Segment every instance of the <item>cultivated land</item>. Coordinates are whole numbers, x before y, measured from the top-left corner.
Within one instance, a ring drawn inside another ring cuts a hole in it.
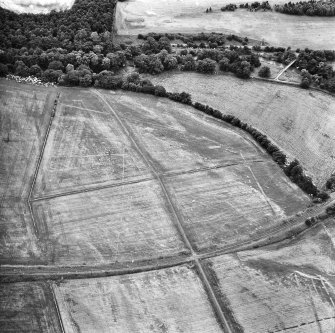
[[[58,108],[44,153],[34,192],[34,197],[38,197],[92,188],[93,187],[102,186],[150,178],[150,172],[135,150],[133,145],[122,130],[103,102],[93,94],[79,90],[68,92],[62,91]],[[75,92],[76,100],[72,99]]]
[[[223,332],[216,319],[200,280],[193,270],[185,266],[176,267],[137,274],[106,278],[65,281],[55,286],[55,291],[65,329],[67,333],[78,332],[200,332]]]
[[[4,332],[225,332],[284,332],[295,333],[334,332],[334,320],[334,220],[328,220],[295,239],[251,251],[223,254],[246,246],[257,247],[262,236],[269,243],[279,231],[286,232],[295,219],[283,225],[282,220],[306,209],[310,199],[289,180],[267,154],[244,132],[192,108],[169,100],[141,94],[82,89],[44,88],[0,81],[3,124],[22,131],[25,139],[14,141],[13,130],[7,143],[5,128],[1,146],[16,144],[17,157],[1,147],[7,184],[2,194],[8,204],[1,209],[1,228],[13,228],[12,234],[2,238],[4,248],[21,241],[2,257],[4,264],[0,290],[0,326]],[[58,91],[60,95],[55,113],[52,112]],[[26,227],[21,223],[23,216],[30,222]],[[45,265],[35,266],[38,257]],[[24,266],[14,266],[15,262],[31,264]],[[59,280],[52,283],[43,280]],[[15,203],[20,209],[13,210]]]
[[[49,284],[45,282],[40,282],[36,283],[17,283],[0,285],[0,322],[1,332],[16,333],[20,332],[25,333],[34,332],[57,333],[61,333],[62,331],[57,315],[56,307],[53,301],[53,293]]]
[[[125,265],[187,253],[178,233],[178,221],[184,225],[194,247],[204,252],[251,239],[261,231],[265,233],[281,220],[305,208],[309,200],[300,190],[287,179],[271,159],[244,133],[186,106],[164,99],[132,93],[95,91],[86,94],[86,100],[80,90],[72,90],[81,101],[75,100],[71,107],[68,103],[69,95],[61,95],[58,107],[43,155],[37,178],[32,205],[40,243],[44,244],[43,255],[50,263],[60,265],[121,263]]]
[[[334,332],[335,326],[335,303],[334,275],[335,271],[334,260],[334,239],[335,233],[334,220],[328,220],[294,240],[256,250],[221,256],[208,260],[206,270],[211,279],[216,285],[216,292],[225,311],[236,332],[256,333],[261,332],[311,332]]]
[[[186,250],[175,227],[175,221],[169,207],[164,200],[164,196],[157,182],[152,180],[94,191],[66,196],[35,202],[33,208],[38,225],[40,240],[47,245],[46,250],[52,263],[65,265],[88,264],[95,265],[109,263],[143,261],[166,256],[177,255]]]
[[[182,216],[185,230],[194,247],[200,251],[219,248],[251,239],[275,227],[279,221],[288,215],[293,214],[308,202],[308,198],[301,195],[300,191],[291,185],[278,167],[274,166],[272,162],[268,163],[264,162],[245,165],[240,165],[200,172],[195,174],[184,174],[168,180],[168,186],[171,190],[172,196]]]
[[[331,17],[318,17],[302,16],[286,15],[275,12],[251,12],[247,10],[238,10],[234,12],[221,12],[220,8],[229,3],[243,3],[229,0],[220,1],[206,0],[185,0],[181,1],[177,0],[156,1],[152,0],[137,0],[133,1],[118,2],[116,14],[116,26],[119,35],[136,35],[140,33],[159,32],[181,32],[186,33],[213,32],[232,33],[260,40],[264,40],[272,45],[283,46],[290,46],[294,48],[335,49],[335,20]],[[269,1],[270,6],[288,1]],[[205,10],[211,6],[214,12],[205,15]]]
[[[7,81],[0,81],[0,122],[1,130],[0,153],[0,196],[1,200],[0,249],[0,262],[25,262],[37,259],[39,254],[34,231],[34,224],[29,210],[28,199],[38,161],[39,156],[47,130],[56,94],[56,90],[26,85],[20,85]]]
[[[212,76],[193,73],[169,73],[158,76],[149,77],[156,84],[161,84],[169,91],[174,91],[178,92],[185,91],[192,94],[194,100],[211,106],[220,110],[225,114],[231,114],[261,130],[282,148],[292,158],[297,158],[311,175],[318,185],[322,185],[335,170],[335,104],[332,96],[314,91],[307,91],[296,87],[274,84],[258,81],[245,81],[231,76],[221,75]]]

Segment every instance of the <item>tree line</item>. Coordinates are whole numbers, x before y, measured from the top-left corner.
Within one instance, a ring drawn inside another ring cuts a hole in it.
[[[226,5],[221,8],[221,11],[234,11],[239,8],[243,9],[247,9],[251,11],[257,11],[261,10],[265,11],[268,10],[272,10],[272,9],[268,1],[265,1],[261,2],[255,1],[250,4],[248,3],[240,4],[238,7],[236,4],[232,3]]]
[[[278,12],[290,15],[296,15],[319,16],[335,16],[335,1],[326,1],[322,0],[320,1],[310,0],[308,1],[302,1],[293,3],[289,2],[282,5],[275,5],[274,9]]]
[[[333,0],[328,1],[322,0],[318,1],[312,0],[307,1],[291,2],[280,4],[275,4],[274,10],[280,13],[291,15],[296,15],[319,16],[335,16],[335,1]],[[262,10],[264,11],[273,10],[268,1],[259,2],[257,1],[250,4],[248,3],[238,5],[234,3],[227,4],[221,8],[221,11],[234,11],[240,8],[247,9],[251,11],[257,11]]]

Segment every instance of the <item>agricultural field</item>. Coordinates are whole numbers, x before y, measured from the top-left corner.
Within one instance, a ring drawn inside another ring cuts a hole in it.
[[[241,163],[245,161],[260,161],[267,160],[268,156],[242,131],[237,131],[231,127],[218,122],[213,117],[208,117],[191,107],[176,103],[167,99],[157,98],[140,94],[132,93],[113,92],[104,94],[119,117],[123,120],[134,135],[135,139],[147,154],[155,170],[164,174],[176,173]]]
[[[328,220],[315,228],[293,240],[255,250],[226,255],[210,259],[205,264],[206,270],[212,282],[216,285],[215,289],[229,321],[235,332],[257,333],[262,332],[284,332],[295,333],[334,332],[335,326],[335,287],[334,244],[335,229],[333,220]]]
[[[177,231],[178,220],[186,225],[194,246],[199,250],[204,251],[248,240],[258,232],[265,232],[281,220],[306,208],[309,198],[287,179],[275,164],[246,134],[186,106],[164,99],[131,93],[100,91],[92,91],[83,96],[81,90],[75,89],[77,99],[70,101],[71,90],[61,96],[41,162],[34,192],[35,196],[32,204],[40,243],[44,245],[42,254],[50,263],[59,265],[123,263],[130,264],[188,253]],[[157,181],[156,177],[161,177],[164,187]],[[203,205],[207,205],[207,210],[202,210]],[[202,234],[208,235],[200,240]]]
[[[44,282],[34,282],[30,283],[21,282],[17,283],[0,285],[0,322],[1,332],[16,333],[20,332],[25,333],[35,332],[52,333],[61,333],[62,331],[58,318],[53,296],[53,293],[49,284]]]
[[[136,0],[132,1],[118,2],[116,16],[116,27],[119,35],[136,35],[140,33],[159,32],[169,33],[176,32],[190,33],[207,32],[214,32],[231,33],[259,40],[264,40],[272,45],[296,48],[335,49],[335,20],[331,17],[322,17],[300,16],[286,15],[270,11],[251,12],[247,10],[238,10],[234,12],[221,12],[219,8],[234,1],[227,0],[222,1],[204,0],[182,0],[167,0],[162,2],[151,0]],[[270,5],[288,2],[283,0],[277,1],[271,0]],[[208,14],[204,13],[211,5],[213,12]]]
[[[281,147],[292,158],[297,158],[318,185],[322,185],[335,170],[335,120],[334,116],[335,108],[332,97],[322,93],[304,90],[290,86],[281,85],[258,81],[245,81],[228,75],[205,75],[194,73],[169,73],[150,77],[154,84],[161,84],[169,91],[174,91],[178,92],[185,91],[191,94],[194,100],[211,106],[220,110],[225,114],[232,114],[262,131]]]
[[[216,319],[200,280],[194,271],[186,266],[179,266],[172,268],[152,271],[136,274],[106,278],[75,280],[64,281],[54,286],[56,295],[66,333],[85,332],[190,332],[206,332],[210,333],[223,332]]]
[[[79,89],[71,92],[62,91],[57,110],[45,149],[42,161],[34,190],[34,197],[40,197],[87,189],[94,187],[147,179],[151,177],[150,172],[135,150],[133,145],[121,129],[102,101],[93,94]],[[76,99],[73,99],[74,94]]]
[[[32,204],[38,226],[38,231],[41,241],[46,244],[46,250],[49,256],[49,262],[60,265],[78,265],[89,264],[94,265],[110,263],[130,263],[181,254],[187,252],[182,242],[175,226],[174,217],[168,205],[164,200],[164,196],[161,189],[155,181],[151,180],[131,184],[116,186],[104,189],[65,196],[61,196],[46,200],[36,201]]]
[[[37,260],[40,255],[35,236],[33,222],[27,202],[39,156],[47,130],[56,94],[54,89],[15,84],[8,81],[0,80],[0,130],[1,134],[0,149],[0,195],[1,199],[0,214],[1,218],[0,229],[0,262],[25,262]]]
[[[255,163],[243,165],[232,166],[214,170],[204,171],[194,174],[185,174],[171,178],[167,180],[171,195],[182,215],[184,228],[194,248],[200,251],[222,248],[228,245],[238,244],[256,237],[267,232],[279,224],[279,221],[300,210],[308,203],[309,199],[305,196],[295,187],[291,185],[289,180],[283,175],[281,170],[271,162]]]
[[[298,323],[310,328],[321,327],[328,333],[333,317],[329,303],[333,296],[331,289],[322,289],[326,280],[314,280],[319,276],[333,273],[333,268],[326,269],[334,260],[330,247],[335,229],[329,220],[311,230],[308,237],[256,250],[213,257],[216,250],[223,251],[271,234],[274,228],[280,228],[283,220],[304,210],[310,203],[309,197],[290,181],[266,153],[244,132],[185,105],[161,98],[128,92],[69,88],[45,88],[6,82],[1,87],[3,139],[1,143],[4,165],[6,185],[3,189],[2,228],[13,228],[12,236],[3,237],[4,259],[13,258],[10,263],[43,263],[47,266],[12,266],[21,279],[53,278],[52,272],[65,276],[55,282],[9,282],[0,286],[0,324],[6,332],[62,332],[62,325],[65,332],[226,332],[221,316],[225,317],[233,328],[255,333],[280,330],[294,326]],[[259,303],[251,313],[244,308],[252,294],[261,299],[257,285],[266,290],[269,300],[267,304]],[[287,275],[284,269],[259,277],[258,270],[268,270],[273,261],[275,269],[280,265],[300,271],[298,288],[295,276]],[[285,313],[283,318],[274,314],[278,311],[297,311],[297,302],[305,302],[302,312],[290,317]],[[253,292],[241,301],[239,285],[244,285]],[[100,270],[112,276],[89,278],[92,270]],[[78,271],[81,279],[68,279],[65,274]],[[286,296],[292,291],[298,301],[291,305]],[[18,155],[13,156],[7,146],[17,144]],[[312,318],[310,304],[314,304],[317,317]],[[56,110],[53,115],[54,99],[60,93]],[[34,221],[27,202],[30,197]],[[199,261],[203,264],[206,275],[200,270]],[[246,276],[246,269],[258,271]],[[250,317],[256,310],[260,317]],[[21,222],[23,217],[28,222],[26,226]],[[25,140],[17,139],[20,132]],[[278,305],[272,300],[279,297]],[[9,130],[9,143],[5,136]]]

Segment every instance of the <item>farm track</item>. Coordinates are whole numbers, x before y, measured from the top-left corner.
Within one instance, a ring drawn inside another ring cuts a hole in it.
[[[161,188],[168,203],[171,208],[177,224],[177,228],[186,246],[191,252],[194,262],[199,273],[199,276],[207,292],[210,301],[223,327],[226,332],[230,333],[232,332],[224,315],[222,309],[210,283],[196,254],[190,242],[182,225],[182,219],[179,212],[175,206],[167,189],[161,177],[156,170],[149,158],[140,144],[133,136],[131,130],[127,128],[127,126],[121,119],[116,112],[105,98],[101,93],[94,89],[93,91],[109,108],[112,112],[122,128],[134,145],[139,154],[143,159],[155,176],[155,177],[159,183]]]
[[[217,250],[214,250],[203,253],[195,253],[182,257],[181,255],[165,258],[165,261],[160,259],[158,263],[139,265],[141,266],[135,266],[128,263],[124,263],[125,267],[119,268],[115,268],[115,264],[109,264],[97,266],[65,266],[59,265],[55,266],[49,265],[7,265],[5,264],[1,266],[0,282],[3,283],[44,280],[81,279],[130,274],[161,269],[186,264],[194,264],[196,260],[200,261],[206,259],[208,259],[227,254],[249,250],[279,243],[292,237],[285,234],[295,226],[303,223],[307,217],[311,216],[311,212],[306,212],[293,221],[270,229],[266,233],[237,244],[232,244]],[[331,201],[318,206],[313,212],[314,216],[324,211],[325,207],[335,203],[335,198]],[[311,229],[304,229],[294,235],[296,236]],[[282,232],[282,236],[277,235]]]
[[[296,59],[295,59],[289,63],[286,67],[281,70],[273,80],[278,81],[280,76],[289,68],[296,62]]]
[[[27,202],[29,209],[30,214],[33,222],[33,226],[35,234],[36,235],[38,234],[38,230],[33,212],[31,202],[32,193],[36,182],[37,177],[40,167],[44,153],[44,152],[51,128],[56,111],[58,103],[60,97],[60,93],[58,91],[54,104],[53,109],[51,112],[49,123],[43,140],[42,147],[40,151],[35,171],[33,177],[32,184],[31,184],[28,196]]]

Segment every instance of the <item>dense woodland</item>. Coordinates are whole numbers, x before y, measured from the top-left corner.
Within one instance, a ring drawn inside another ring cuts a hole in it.
[[[335,1],[331,0],[325,1],[323,0],[319,1],[311,0],[309,1],[302,1],[294,3],[290,2],[282,5],[275,5],[274,10],[282,13],[292,15],[296,15],[319,16],[335,16]]]

